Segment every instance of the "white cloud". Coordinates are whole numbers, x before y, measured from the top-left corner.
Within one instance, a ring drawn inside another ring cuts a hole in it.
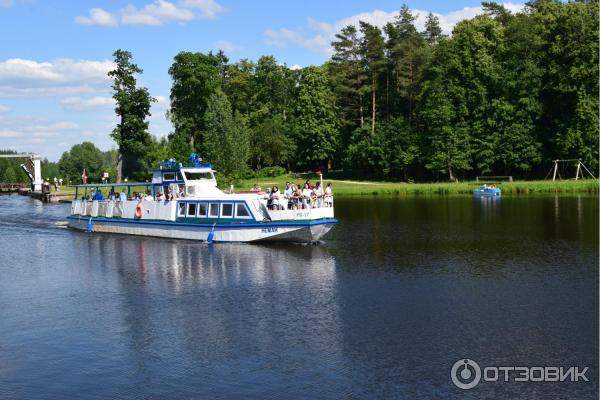
[[[121,11],[121,21],[123,24],[142,25],[153,25],[157,26],[172,22],[186,22],[191,21],[194,17],[193,11],[187,8],[179,7],[173,3],[163,0],[157,0],[156,2],[145,5],[142,9],[137,9],[134,5],[129,5]]]
[[[3,127],[0,131],[0,147],[11,148],[22,151],[34,151],[46,156],[50,153],[58,151],[56,139],[52,139],[50,147],[39,147],[35,148],[30,146],[31,145],[47,143],[50,138],[62,138],[71,137],[71,141],[75,143],[79,140],[79,136],[75,132],[80,129],[78,124],[72,121],[51,121],[36,117],[19,115],[21,116],[3,117],[2,122]]]
[[[5,113],[9,111],[9,108],[6,106],[0,104],[0,113]]]
[[[115,103],[114,99],[112,97],[104,96],[98,96],[85,99],[80,97],[68,97],[61,100],[61,104],[65,109],[73,111],[84,111],[96,109],[103,109],[110,108],[114,107]]]
[[[75,17],[75,22],[83,25],[114,26],[120,23],[124,25],[136,25],[159,26],[165,25],[171,23],[183,23],[191,21],[195,19],[214,19],[217,15],[223,11],[223,7],[214,0],[181,0],[174,2],[163,0],[155,0],[154,2],[146,4],[139,8],[130,4],[118,11],[118,13],[112,13],[99,8],[94,8],[89,11],[89,17],[85,16],[79,16]]]
[[[117,26],[117,18],[111,13],[104,10],[100,8],[93,8],[89,10],[89,17],[83,16],[77,16],[75,19],[76,23],[83,25],[110,26]]]
[[[297,45],[313,51],[330,55],[332,51],[330,43],[334,40],[335,34],[348,25],[358,26],[360,20],[382,28],[387,23],[393,21],[399,11],[388,12],[380,10],[375,11],[359,13],[332,23],[323,22],[310,18],[306,21],[310,30],[310,34],[285,28],[264,31],[265,43],[277,47],[286,47],[290,45]],[[445,34],[450,34],[457,23],[483,13],[483,7],[469,7],[443,14],[432,13],[439,18],[440,26]],[[416,9],[412,10],[412,14],[417,16],[415,24],[418,30],[423,31],[428,11]],[[522,10],[525,5],[517,3],[502,3],[510,12],[517,12]]]
[[[14,130],[6,129],[0,129],[0,138],[14,138],[21,137],[23,134]]]
[[[227,40],[220,40],[218,41],[213,43],[212,48],[214,50],[222,50],[227,53],[230,53],[235,52],[241,50],[241,47]]]
[[[69,130],[78,129],[79,125],[73,122],[69,121],[60,121],[58,122],[35,125],[25,126],[21,129],[25,132],[29,132],[40,133],[40,132],[47,133],[54,133],[62,131]],[[43,136],[42,134],[37,136]]]
[[[91,93],[101,89],[105,91],[108,87],[109,78],[106,74],[115,67],[114,63],[108,60],[98,61],[86,60],[58,59],[46,62],[39,62],[32,60],[15,58],[0,62],[0,96],[33,96],[66,95],[81,93]]]

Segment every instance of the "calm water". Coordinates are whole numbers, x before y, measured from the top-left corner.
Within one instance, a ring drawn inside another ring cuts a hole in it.
[[[596,399],[598,391],[598,197],[505,197],[501,201],[483,202],[467,197],[360,198],[336,200],[336,213],[340,221],[321,246],[267,246],[219,243],[211,247],[201,243],[75,232],[64,227],[68,205],[45,205],[25,197],[0,195],[0,399],[200,398],[207,399],[256,398],[309,399],[426,398],[549,398]],[[563,383],[483,382],[467,392],[453,386],[449,370],[459,358],[471,358],[483,366],[589,366],[588,382]]]

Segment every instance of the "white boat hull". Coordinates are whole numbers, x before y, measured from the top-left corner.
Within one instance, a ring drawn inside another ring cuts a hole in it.
[[[213,225],[180,223],[165,221],[144,221],[78,216],[69,216],[68,223],[71,228],[87,231],[147,236],[204,241],[208,241],[211,230],[213,234],[212,241],[219,242],[253,242],[274,241],[308,243],[320,240],[333,226],[337,221],[332,219],[298,222],[280,222],[237,224],[217,224]]]

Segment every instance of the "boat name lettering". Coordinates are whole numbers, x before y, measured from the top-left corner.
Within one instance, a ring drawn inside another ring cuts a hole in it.
[[[278,232],[278,228],[276,227],[265,227],[263,228],[262,229],[262,233],[276,233]]]

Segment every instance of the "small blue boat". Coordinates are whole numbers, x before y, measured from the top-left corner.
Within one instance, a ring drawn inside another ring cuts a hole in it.
[[[501,189],[496,187],[488,187],[486,185],[482,186],[478,189],[474,189],[472,192],[475,198],[476,197],[497,197],[501,196]]]

